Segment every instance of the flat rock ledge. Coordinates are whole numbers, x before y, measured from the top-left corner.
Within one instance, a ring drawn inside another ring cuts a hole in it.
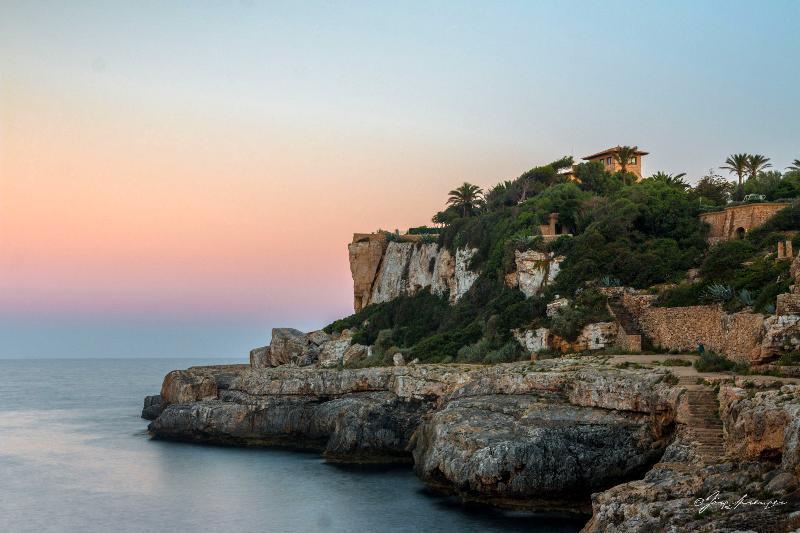
[[[667,371],[647,372],[609,367],[599,359],[583,358],[494,365],[417,365],[358,369],[219,367],[198,367],[170,372],[165,378],[157,408],[163,410],[148,427],[154,438],[244,446],[282,446],[321,451],[327,461],[353,463],[413,463],[417,475],[433,488],[469,499],[507,507],[588,511],[591,492],[640,476],[658,460],[669,442],[678,392],[669,384]]]
[[[617,368],[599,356],[494,365],[415,365],[357,369],[334,369],[294,367],[252,368],[246,365],[198,367],[168,373],[159,396],[147,398],[143,415],[155,416],[148,429],[153,438],[243,446],[279,446],[317,450],[330,462],[359,463],[411,463],[417,475],[433,489],[455,495],[463,500],[519,509],[564,511],[591,514],[585,532],[672,531],[790,531],[800,526],[798,479],[800,459],[800,386],[755,392],[723,384],[711,397],[717,397],[724,438],[719,457],[711,458],[689,428],[693,406],[688,404],[689,392],[665,369]],[[753,505],[730,512],[698,513],[695,502],[716,492],[727,498],[748,494],[787,502],[767,510]]]

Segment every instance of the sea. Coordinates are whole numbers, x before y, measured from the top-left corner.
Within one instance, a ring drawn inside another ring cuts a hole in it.
[[[523,531],[534,532],[576,532],[586,520],[543,514],[503,511],[481,506],[466,506],[450,497],[429,492],[408,467],[372,468],[327,465],[318,454],[280,449],[250,449],[167,442],[150,439],[140,415],[144,395],[158,394],[163,377],[168,371],[194,365],[245,362],[219,359],[138,358],[134,359],[0,359],[0,532],[265,532]]]

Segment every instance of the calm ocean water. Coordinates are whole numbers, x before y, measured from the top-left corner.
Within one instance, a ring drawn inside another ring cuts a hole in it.
[[[86,531],[97,532],[198,531],[524,531],[576,531],[583,524],[568,520],[463,507],[450,499],[430,494],[407,468],[368,470],[325,465],[317,454],[278,450],[240,449],[151,441],[146,434],[147,422],[139,418],[143,395],[157,393],[164,374],[172,369],[222,361],[173,359],[40,360],[0,360],[0,532]]]

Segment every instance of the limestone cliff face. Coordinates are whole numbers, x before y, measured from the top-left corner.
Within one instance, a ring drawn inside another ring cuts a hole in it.
[[[524,293],[527,298],[540,293],[544,287],[553,283],[560,270],[560,266],[564,259],[564,256],[555,256],[551,253],[540,252],[533,250],[515,251],[515,261],[516,271],[506,276],[506,284],[510,287],[516,287]]]
[[[467,248],[456,250],[455,256],[448,250],[440,247],[434,243],[388,241],[385,233],[370,234],[356,234],[348,247],[351,271],[354,285],[354,310],[357,312],[367,305],[389,301],[403,295],[412,295],[428,286],[435,295],[449,294],[450,302],[454,303],[466,293],[480,274],[470,270],[469,265],[476,250]]]

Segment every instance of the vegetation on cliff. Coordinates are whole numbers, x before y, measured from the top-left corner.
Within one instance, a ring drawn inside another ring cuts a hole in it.
[[[793,205],[747,236],[746,240],[722,243],[709,249],[706,243],[706,228],[697,215],[709,206],[724,205],[735,192],[734,185],[711,172],[691,188],[682,176],[660,172],[637,182],[634,176],[625,172],[609,173],[598,161],[574,165],[569,157],[529,170],[517,178],[501,182],[484,193],[476,186],[466,183],[450,192],[447,208],[432,218],[439,226],[438,244],[452,252],[465,247],[476,249],[469,268],[481,274],[470,290],[452,306],[445,295],[436,297],[427,290],[365,308],[358,313],[327,326],[326,331],[354,330],[354,342],[375,346],[374,355],[367,364],[389,363],[395,351],[424,362],[506,362],[525,355],[512,336],[512,329],[522,327],[545,327],[571,341],[587,323],[608,319],[605,300],[593,287],[615,285],[648,288],[662,284],[676,284],[661,295],[660,305],[690,305],[721,300],[730,311],[747,306],[768,311],[778,293],[788,289],[787,262],[775,262],[770,253],[788,229],[800,227],[800,207]],[[507,287],[506,277],[515,270],[515,253],[534,250],[563,258],[557,278],[539,294],[526,299],[519,290]],[[749,155],[741,161],[744,190],[763,191],[792,197],[800,195],[800,172],[791,170],[777,178],[763,171],[767,162]],[[562,237],[545,239],[539,235],[539,225],[547,224],[551,213],[557,213]],[[552,317],[546,317],[545,308],[557,295],[569,298],[571,304]],[[685,282],[687,270],[698,268],[700,280]],[[564,171],[571,168],[574,180]]]

